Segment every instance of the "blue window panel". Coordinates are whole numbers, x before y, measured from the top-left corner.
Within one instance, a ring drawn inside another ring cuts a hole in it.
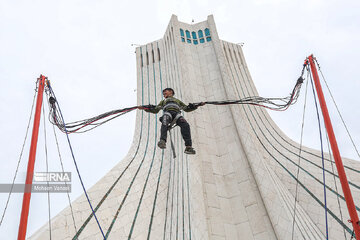
[[[200,43],[204,43],[205,42],[203,37],[202,39],[201,37],[200,42]]]
[[[192,32],[192,37],[193,39],[197,39],[196,32]]]
[[[198,40],[193,40],[193,42],[196,46],[198,44]]]
[[[203,38],[204,36],[203,31],[201,30],[198,31],[199,38]]]
[[[185,39],[183,37],[181,38],[182,42],[185,42]]]
[[[184,37],[184,33],[183,29],[180,29],[180,33],[182,37]]]
[[[211,37],[207,37],[206,39],[208,43],[209,42],[211,41]]]
[[[187,39],[187,43],[191,43],[191,39]]]
[[[187,29],[186,31],[186,36],[187,38],[191,38],[190,33]]]
[[[205,30],[205,34],[206,36],[210,36],[210,31],[207,27]]]

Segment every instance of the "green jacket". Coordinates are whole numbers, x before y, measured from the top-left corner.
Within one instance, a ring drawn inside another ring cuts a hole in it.
[[[145,109],[146,112],[154,113],[158,113],[160,110],[171,111],[181,112],[181,110],[188,112],[194,111],[196,109],[190,108],[186,105],[180,100],[173,97],[169,97],[164,99],[154,108],[150,109]],[[163,109],[167,104],[166,110],[164,109]],[[178,107],[174,106],[175,103]]]

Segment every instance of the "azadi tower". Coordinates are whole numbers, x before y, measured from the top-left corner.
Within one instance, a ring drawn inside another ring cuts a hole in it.
[[[141,111],[137,112],[133,143],[127,155],[108,173],[88,191],[104,234],[109,239],[193,239],[232,240],[236,239],[253,240],[277,239],[281,240],[298,239],[326,239],[324,196],[321,155],[319,151],[304,147],[299,159],[299,144],[286,136],[273,121],[264,108],[247,105],[216,106],[207,105],[184,115],[190,124],[196,155],[185,155],[179,128],[172,130],[172,135],[176,156],[174,159],[169,140],[166,150],[157,148],[160,127],[159,116]],[[175,96],[186,103],[216,100],[237,99],[258,94],[249,72],[241,46],[221,40],[218,35],[213,16],[209,16],[206,21],[194,24],[178,22],[176,15],[172,17],[163,38],[136,48],[137,72],[137,105],[156,104],[162,99],[162,89],[169,86],[175,90]],[[103,239],[84,195],[72,202],[73,215],[69,206],[52,219],[52,239]],[[333,160],[329,154],[325,154],[325,167],[329,239],[350,239],[352,227]],[[352,160],[343,159],[355,203],[359,205],[360,164]],[[49,239],[49,229],[47,224],[28,239]],[[295,196],[297,196],[295,216]]]

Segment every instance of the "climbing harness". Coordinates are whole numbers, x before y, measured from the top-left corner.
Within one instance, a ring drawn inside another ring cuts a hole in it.
[[[175,102],[170,100],[171,101],[167,101],[165,105],[163,106],[162,110],[164,111],[168,111],[170,109],[176,109],[174,110],[179,111],[181,110],[179,105]]]
[[[171,145],[172,150],[173,154],[173,157],[176,158],[175,147],[173,143],[171,132],[171,131],[176,125],[177,120],[182,117],[181,113],[179,112],[172,120],[172,116],[171,113],[167,112],[164,112],[163,116],[159,118],[160,122],[163,124],[165,123],[167,126],[167,130],[169,133]],[[170,119],[168,123],[166,120],[166,118]],[[165,116],[165,120],[164,118]]]

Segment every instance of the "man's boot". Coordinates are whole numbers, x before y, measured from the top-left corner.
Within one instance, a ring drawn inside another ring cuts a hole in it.
[[[184,153],[187,154],[193,154],[191,155],[195,154],[196,154],[196,153],[195,149],[190,146],[186,146]]]
[[[158,147],[162,149],[165,149],[166,147],[166,141],[162,139],[160,139],[160,141],[158,143]]]

